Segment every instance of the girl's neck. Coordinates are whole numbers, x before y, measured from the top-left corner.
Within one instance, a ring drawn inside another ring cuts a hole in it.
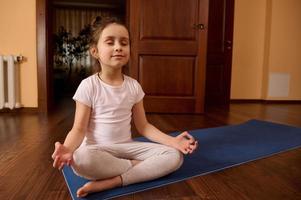
[[[123,76],[121,69],[115,70],[104,70],[102,69],[98,74],[99,78],[104,82],[108,84],[113,86],[117,86],[122,85],[124,77]]]

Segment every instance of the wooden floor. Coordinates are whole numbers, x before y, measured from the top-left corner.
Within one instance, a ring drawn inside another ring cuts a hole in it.
[[[47,116],[30,113],[0,113],[0,200],[12,199],[29,200],[67,200],[71,199],[61,173],[53,168],[51,156],[55,141],[63,141],[73,122],[73,102],[66,102],[58,110]],[[218,200],[246,200],[250,199],[257,200],[278,200],[301,199],[301,148],[225,170],[178,183],[139,193],[118,198],[119,200],[174,199],[190,200],[195,199]],[[219,108],[210,108],[206,115],[168,115],[148,114],[149,121],[162,130],[168,132],[221,126],[228,124],[237,124],[253,118],[293,125],[301,127],[301,105],[271,104],[231,104],[229,112]]]

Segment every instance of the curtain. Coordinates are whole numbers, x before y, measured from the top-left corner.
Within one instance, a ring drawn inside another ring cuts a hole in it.
[[[76,8],[70,7],[56,7],[53,11],[53,33],[57,33],[60,27],[63,26],[66,30],[72,34],[72,36],[77,36],[81,29],[83,29],[86,25],[90,24],[93,19],[97,16],[107,17],[110,16],[116,16],[116,13],[115,13],[111,10],[100,8],[86,8],[74,7]],[[87,52],[88,56],[78,61],[74,61],[72,71],[78,72],[77,71],[84,67],[86,71],[91,71],[92,69],[91,68],[93,64],[92,61],[90,54]]]

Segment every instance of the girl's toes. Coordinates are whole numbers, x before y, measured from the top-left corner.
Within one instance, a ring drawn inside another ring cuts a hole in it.
[[[85,190],[85,186],[82,187],[77,190],[77,197],[79,197],[79,198],[87,196],[88,192]]]

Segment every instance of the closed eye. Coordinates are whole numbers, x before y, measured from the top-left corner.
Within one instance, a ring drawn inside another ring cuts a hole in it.
[[[110,40],[109,41],[105,41],[106,44],[110,45],[114,45],[114,42]]]
[[[129,39],[127,38],[121,38],[120,43],[121,45],[125,46],[129,45]]]
[[[129,43],[126,41],[122,41],[121,44],[123,46],[127,46]]]

